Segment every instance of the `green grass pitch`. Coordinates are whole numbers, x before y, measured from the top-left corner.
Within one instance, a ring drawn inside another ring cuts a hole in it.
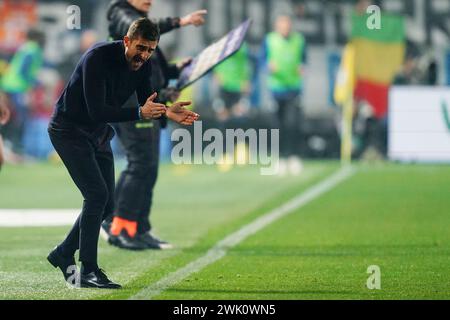
[[[229,250],[223,258],[161,292],[156,299],[450,299],[450,168],[446,166],[385,164],[371,165],[356,164],[357,171],[353,176],[313,201],[266,227]],[[130,252],[117,249],[100,240],[99,261],[110,277],[125,286],[122,290],[67,289],[58,270],[52,268],[45,258],[49,251],[63,238],[69,227],[0,228],[0,299],[126,299],[203,255],[218,241],[323,180],[340,168],[337,162],[307,162],[302,176],[275,177],[259,175],[259,168],[254,166],[236,167],[224,174],[212,166],[177,167],[169,165],[162,166],[156,190],[152,221],[157,235],[174,243],[176,249],[164,251]],[[6,166],[0,174],[0,208],[79,208],[82,200],[62,165],[33,164],[21,166]],[[369,290],[366,286],[369,265],[378,265],[381,271],[381,290]]]

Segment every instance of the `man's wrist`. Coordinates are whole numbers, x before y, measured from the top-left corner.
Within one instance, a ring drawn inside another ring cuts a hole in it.
[[[167,110],[166,111],[163,115],[163,117],[168,118],[166,119],[171,119],[169,115],[170,115],[171,111],[170,112],[170,107],[167,106]]]
[[[191,23],[189,15],[182,17],[179,19],[179,23],[180,27],[184,27],[190,25]]]
[[[138,119],[141,120],[143,119],[142,114],[142,108],[140,105],[138,108]]]
[[[175,28],[180,28],[181,26],[181,18],[179,17],[176,17],[172,18],[172,26]]]

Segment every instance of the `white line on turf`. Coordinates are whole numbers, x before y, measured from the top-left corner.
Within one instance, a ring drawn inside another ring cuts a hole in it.
[[[0,227],[39,227],[72,225],[80,213],[80,209],[0,209]]]
[[[170,287],[178,283],[192,274],[197,272],[225,256],[228,250],[275,221],[289,214],[330,190],[354,174],[355,170],[353,167],[345,167],[340,170],[289,201],[283,205],[263,215],[220,241],[215,245],[203,256],[161,279],[157,282],[141,290],[128,299],[135,300],[141,300],[151,299]]]

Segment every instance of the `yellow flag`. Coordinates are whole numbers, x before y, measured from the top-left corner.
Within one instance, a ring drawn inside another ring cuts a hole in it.
[[[353,44],[349,43],[344,49],[340,67],[338,73],[334,94],[334,98],[336,103],[342,106],[343,111],[342,114],[341,143],[341,160],[342,164],[347,165],[351,163],[352,149],[352,127],[353,105],[353,93],[355,85],[355,52]]]
[[[342,58],[337,77],[334,92],[334,99],[337,104],[342,105],[346,103],[353,98],[353,94],[355,83],[355,52],[353,44],[351,42],[345,46],[343,53]]]

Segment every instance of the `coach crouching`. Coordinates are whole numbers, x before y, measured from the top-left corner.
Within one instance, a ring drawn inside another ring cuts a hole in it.
[[[114,163],[110,143],[115,131],[106,123],[133,121],[140,119],[158,119],[163,116],[181,124],[190,125],[199,118],[197,114],[185,109],[191,102],[179,102],[168,108],[164,104],[155,103],[156,94],[152,94],[150,58],[159,43],[159,27],[145,17],[134,21],[123,40],[98,44],[89,49],[82,57],[57,103],[48,129],[51,141],[84,199],[82,211],[66,238],[48,256],[49,262],[56,268],[60,268],[66,281],[73,278],[73,272],[76,268],[74,254],[78,249],[81,268],[77,283],[70,284],[82,287],[107,288],[120,288],[120,285],[110,280],[97,265],[97,250],[100,226],[103,218],[113,213],[114,205]],[[140,105],[135,108],[120,108],[135,91]]]

